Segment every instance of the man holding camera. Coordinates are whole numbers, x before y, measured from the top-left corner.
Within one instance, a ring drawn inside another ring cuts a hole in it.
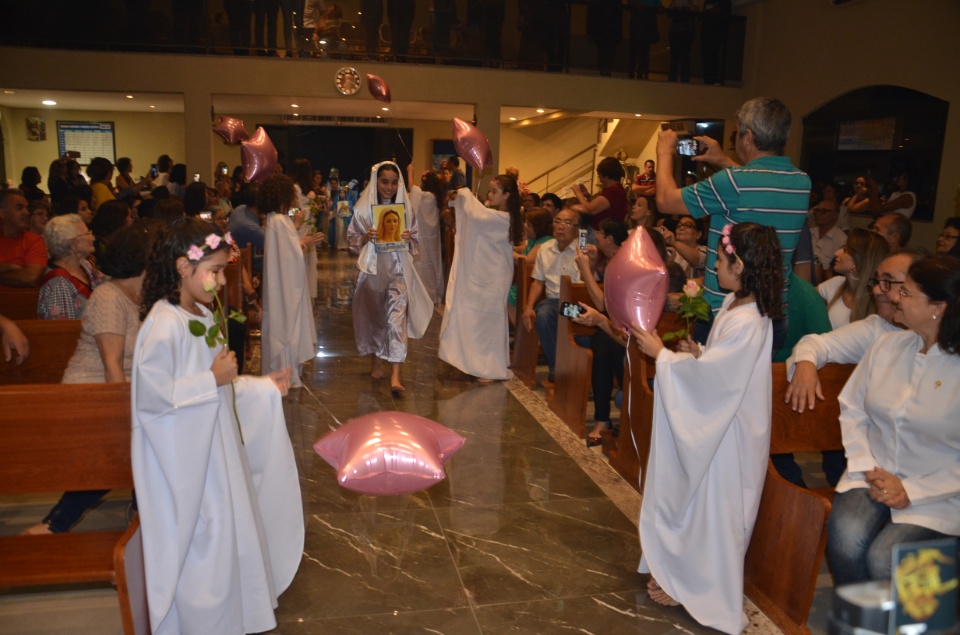
[[[673,167],[678,141],[676,131],[667,129],[660,132],[657,147],[658,161],[661,167],[657,181],[656,198],[659,210],[666,214],[687,214],[697,218],[708,216],[710,224],[704,286],[704,296],[716,314],[726,294],[719,286],[716,271],[718,241],[724,225],[745,222],[756,222],[773,228],[777,233],[782,249],[785,282],[784,301],[786,305],[791,259],[807,216],[811,183],[808,175],[793,166],[783,154],[791,125],[791,112],[779,99],[760,96],[748,101],[737,112],[736,154],[743,165],[738,164],[724,154],[716,140],[706,137],[695,137],[706,149],[692,160],[704,162],[720,170],[709,178],[681,189],[676,184]],[[774,321],[774,354],[782,346],[787,334],[787,318]],[[704,343],[709,332],[709,327],[695,330],[694,339]]]

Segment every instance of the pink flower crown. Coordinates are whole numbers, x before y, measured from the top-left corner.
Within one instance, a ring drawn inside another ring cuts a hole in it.
[[[235,244],[231,234],[228,231],[222,238],[218,235],[214,233],[208,234],[201,245],[192,245],[188,250],[186,255],[189,260],[194,261],[200,261],[207,253],[208,248],[211,253],[219,248],[222,241],[231,246]]]
[[[739,257],[736,253],[735,249],[730,239],[730,235],[733,225],[728,223],[722,230],[722,237],[721,239],[725,253],[732,255],[737,259],[739,259]]]

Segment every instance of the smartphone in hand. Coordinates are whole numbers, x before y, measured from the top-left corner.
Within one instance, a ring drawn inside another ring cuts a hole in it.
[[[562,302],[561,307],[561,314],[566,317],[571,318],[577,318],[584,312],[585,312],[583,308],[577,304],[568,302]]]

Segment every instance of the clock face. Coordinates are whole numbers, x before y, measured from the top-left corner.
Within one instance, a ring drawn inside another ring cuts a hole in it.
[[[338,91],[344,95],[353,95],[359,91],[361,84],[360,76],[356,69],[351,67],[343,67],[338,70],[335,77],[335,84]]]

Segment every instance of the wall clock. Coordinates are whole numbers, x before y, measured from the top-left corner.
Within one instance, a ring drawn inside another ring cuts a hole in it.
[[[358,92],[361,86],[361,79],[359,74],[355,68],[349,67],[342,67],[336,72],[335,79],[335,85],[338,91],[344,95],[352,95]]]

